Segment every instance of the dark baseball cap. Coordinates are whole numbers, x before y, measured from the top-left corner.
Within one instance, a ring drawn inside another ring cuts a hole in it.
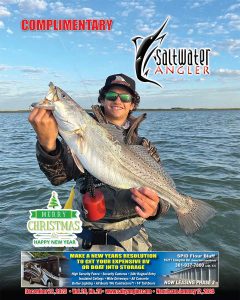
[[[126,75],[121,73],[122,74],[116,74],[108,76],[106,80],[105,85],[103,88],[104,90],[108,89],[113,86],[125,87],[126,88],[131,92],[134,94],[136,92],[135,89],[135,82],[133,79]]]

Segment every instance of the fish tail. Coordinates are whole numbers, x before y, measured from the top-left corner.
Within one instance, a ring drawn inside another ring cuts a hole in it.
[[[204,226],[206,222],[216,214],[216,210],[210,205],[203,201],[194,199],[188,196],[183,196],[187,198],[187,203],[186,207],[182,207],[177,209],[176,211],[179,222],[179,223],[181,227],[187,235],[195,233],[197,230]]]

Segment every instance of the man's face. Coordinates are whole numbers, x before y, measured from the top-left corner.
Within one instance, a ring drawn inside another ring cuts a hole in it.
[[[134,108],[134,103],[130,102],[122,102],[119,95],[115,101],[110,101],[105,99],[101,101],[101,103],[104,108],[105,115],[107,119],[108,120],[114,124],[119,125],[123,125],[125,122],[128,116],[129,112],[133,110]],[[120,87],[112,87],[108,90],[108,92],[110,91],[115,92],[121,94],[130,94],[128,90],[124,88]]]

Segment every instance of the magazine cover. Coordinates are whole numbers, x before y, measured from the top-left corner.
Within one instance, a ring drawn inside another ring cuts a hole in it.
[[[1,272],[0,291],[1,299],[31,299],[40,295],[46,298],[77,298],[125,295],[149,295],[153,297],[196,298],[200,297],[237,299],[239,295],[239,190],[240,66],[239,59],[240,1],[194,0],[181,1],[173,0],[96,1],[0,0],[0,116]]]

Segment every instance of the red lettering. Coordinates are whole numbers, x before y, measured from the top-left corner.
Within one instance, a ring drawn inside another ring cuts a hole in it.
[[[78,24],[77,20],[73,20],[73,26],[72,30],[75,31],[78,29]]]
[[[79,30],[85,30],[85,20],[79,20]]]
[[[111,30],[113,21],[111,20],[106,20],[107,26],[108,26],[108,30]]]
[[[170,71],[171,74],[174,74],[174,66],[168,67],[167,65],[166,69],[166,73],[167,75]]]
[[[186,69],[188,69],[188,73],[186,74],[192,75],[193,73],[191,71],[191,66],[187,66],[189,67]]]
[[[34,23],[37,25],[37,28],[34,29],[40,30],[44,30],[45,25],[45,21],[43,20],[38,20]]]
[[[106,30],[105,21],[103,20],[99,20],[99,28],[100,26],[99,30]]]
[[[163,72],[160,66],[158,66],[154,73],[155,74],[159,73],[163,74]]]
[[[98,30],[98,21],[96,20],[92,20],[92,30]]]
[[[49,19],[47,21],[46,19],[47,27],[46,25],[46,30],[50,30],[53,24],[53,20]]]
[[[28,24],[28,20],[25,19],[21,21],[21,29],[25,31],[28,30],[29,30]]]
[[[181,69],[184,67],[182,66],[181,66],[177,68],[177,73],[181,75],[185,74],[184,73],[184,70],[180,72],[180,68]]]
[[[198,75],[200,74],[200,66],[196,66],[195,69],[195,74]]]
[[[35,29],[35,20],[30,20],[29,23],[29,30],[34,31]]]
[[[87,23],[87,30],[91,30],[91,26],[90,28],[91,24],[91,20],[88,19],[84,21]]]
[[[209,76],[210,73],[208,67],[209,66],[204,66],[204,71],[203,72],[204,74],[208,74]]]

